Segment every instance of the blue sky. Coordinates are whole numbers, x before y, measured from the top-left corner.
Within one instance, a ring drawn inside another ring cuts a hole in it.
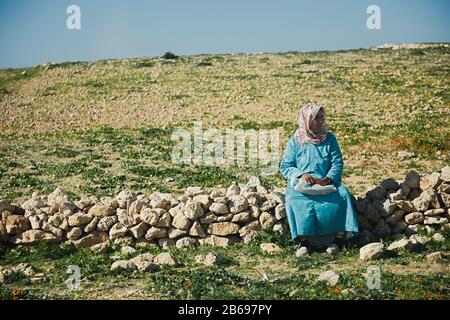
[[[364,48],[388,42],[450,42],[450,1],[444,0],[274,0],[126,0],[0,0],[0,68],[29,66],[50,62],[75,61],[89,61],[111,58],[154,56],[170,51],[180,55],[211,53],[307,51]],[[66,26],[66,8],[73,3],[81,8],[81,30],[69,30]],[[381,7],[381,30],[369,30],[366,26],[367,15],[366,10],[371,3]]]

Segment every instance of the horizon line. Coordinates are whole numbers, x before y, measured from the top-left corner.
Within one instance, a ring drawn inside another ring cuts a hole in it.
[[[169,50],[165,52],[169,52],[173,53],[179,57],[216,56],[235,55],[277,54],[298,53],[309,53],[332,52],[337,52],[361,50],[370,50],[385,45],[411,45],[418,44],[441,45],[450,45],[450,42],[439,41],[437,42],[388,42],[367,47],[334,49],[321,49],[305,51],[298,50],[276,51],[247,51],[249,52],[241,51],[237,52],[207,53],[183,54],[178,54]],[[54,61],[48,61],[44,63],[23,66],[11,67],[0,67],[0,71],[8,71],[15,70],[30,69],[48,65],[54,65],[68,63],[96,63],[104,61],[111,61],[133,59],[160,58],[164,53],[161,55],[129,56],[116,57],[95,59],[91,60],[76,60]]]

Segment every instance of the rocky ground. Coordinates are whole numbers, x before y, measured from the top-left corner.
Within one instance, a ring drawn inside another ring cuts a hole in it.
[[[175,59],[149,58],[53,64],[24,69],[0,70],[0,203],[1,222],[0,298],[169,299],[176,298],[372,299],[448,299],[449,213],[449,127],[449,46],[443,45],[386,46],[373,49],[333,52],[186,56]],[[359,245],[320,253],[307,253],[293,245],[288,236],[282,193],[286,183],[280,174],[264,177],[264,186],[253,183],[262,170],[260,166],[214,166],[171,163],[171,132],[180,127],[191,129],[193,120],[203,120],[203,129],[281,129],[282,146],[294,131],[299,105],[310,100],[322,103],[327,108],[328,124],[339,140],[345,161],[343,181],[352,191],[361,231]],[[381,290],[367,287],[368,268],[378,266],[381,273]],[[81,274],[80,290],[70,290],[73,286],[70,266],[79,266]]]

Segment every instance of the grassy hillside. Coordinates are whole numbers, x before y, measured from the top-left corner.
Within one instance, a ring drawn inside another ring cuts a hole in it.
[[[207,186],[228,183],[234,180],[244,182],[249,174],[258,173],[258,168],[188,166],[182,167],[170,164],[171,134],[173,128],[192,127],[193,120],[202,120],[204,129],[241,128],[245,129],[280,128],[282,146],[295,129],[299,106],[308,101],[315,101],[324,105],[328,113],[328,125],[338,138],[345,157],[344,181],[354,193],[360,193],[384,177],[402,178],[409,169],[427,172],[449,163],[450,134],[450,48],[446,46],[433,46],[420,49],[389,49],[302,53],[298,52],[187,56],[176,59],[149,58],[51,64],[25,69],[0,70],[0,194],[5,198],[20,201],[37,189],[47,193],[59,184],[75,194],[111,195],[125,187],[148,192],[152,190],[180,191],[187,185],[203,184]],[[414,152],[416,156],[401,161],[396,152],[404,150]],[[283,178],[279,174],[268,178],[267,183],[284,186]]]

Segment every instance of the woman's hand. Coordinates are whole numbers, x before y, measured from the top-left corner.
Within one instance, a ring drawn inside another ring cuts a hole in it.
[[[329,177],[325,177],[324,179],[319,179],[321,178],[314,179],[314,182],[317,184],[324,186],[330,184],[331,180]]]
[[[315,179],[309,175],[305,173],[305,174],[302,175],[302,177],[304,180],[305,181],[310,184],[315,184]]]

